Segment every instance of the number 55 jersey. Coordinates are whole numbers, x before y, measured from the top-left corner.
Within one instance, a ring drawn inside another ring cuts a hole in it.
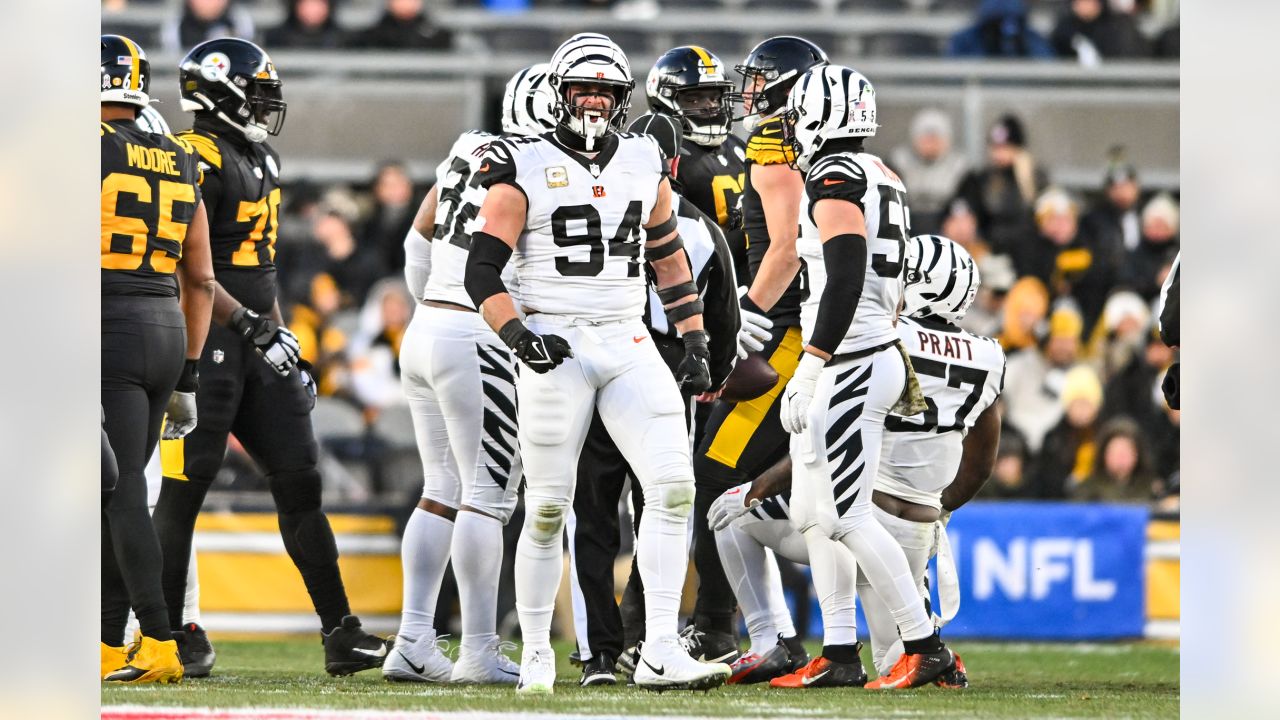
[[[875,484],[876,489],[908,501],[940,508],[940,493],[954,479],[962,457],[964,439],[980,415],[997,400],[1003,389],[1006,356],[996,340],[972,334],[935,318],[903,318],[898,321],[897,332],[909,355],[927,405],[923,413],[908,417],[891,414],[886,418],[881,462]]]
[[[641,318],[647,298],[647,280],[641,269],[644,240],[643,226],[648,222],[665,169],[657,143],[650,136],[621,133],[606,135],[598,152],[591,158],[561,145],[553,136],[505,137],[490,144],[477,172],[478,185],[487,189],[496,184],[509,184],[520,190],[528,200],[526,220],[513,257],[520,288],[520,301],[526,311],[569,316],[599,322]],[[480,217],[471,232],[483,229]]]

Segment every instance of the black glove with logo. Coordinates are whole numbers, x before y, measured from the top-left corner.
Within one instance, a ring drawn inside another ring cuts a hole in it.
[[[498,334],[500,338],[524,364],[537,373],[546,373],[560,364],[567,358],[573,357],[572,349],[566,340],[559,336],[551,334],[539,335],[530,330],[518,319],[512,319],[501,328]]]
[[[682,334],[682,338],[685,348],[685,354],[675,372],[675,378],[681,390],[686,393],[697,394],[709,390],[711,386],[709,366],[709,350],[707,333],[701,329]]]
[[[241,306],[233,312],[229,324],[230,328],[254,345],[257,352],[280,376],[286,376],[299,360],[300,347],[297,337],[287,328],[280,326],[273,320]]]

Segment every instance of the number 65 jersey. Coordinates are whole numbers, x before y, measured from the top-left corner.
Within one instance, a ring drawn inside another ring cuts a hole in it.
[[[909,417],[891,414],[886,418],[879,472],[875,482],[875,489],[912,502],[940,508],[940,492],[954,480],[962,456],[964,439],[980,415],[996,401],[1004,388],[1005,354],[996,340],[972,334],[937,319],[901,318],[896,331],[907,350],[925,398],[926,411]]]
[[[906,204],[906,190],[900,179],[875,156],[867,153],[837,153],[820,158],[806,175],[800,227],[796,248],[808,272],[808,293],[801,306],[802,339],[807,343],[813,333],[818,307],[827,279],[821,239],[813,217],[814,204],[823,199],[845,200],[859,207],[865,220],[868,254],[862,293],[852,322],[837,350],[837,354],[851,353],[885,344],[897,338],[894,323],[903,292],[903,262],[906,244],[910,234],[909,211]]]
[[[527,218],[513,257],[520,286],[520,302],[526,311],[562,315],[598,322],[640,318],[646,305],[647,281],[641,267],[644,240],[643,227],[649,220],[665,170],[658,145],[649,135],[611,134],[602,139],[599,150],[592,158],[565,147],[549,135],[526,137],[508,136],[490,143],[475,177],[482,188],[505,183],[517,188],[527,197]],[[473,231],[483,229],[479,217]]]

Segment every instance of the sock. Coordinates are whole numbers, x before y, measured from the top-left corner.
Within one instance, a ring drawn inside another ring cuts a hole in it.
[[[406,526],[402,543],[402,565],[404,577],[401,624],[398,636],[412,642],[424,636],[434,636],[434,617],[442,580],[449,558],[454,522],[420,508],[415,508]]]
[[[462,637],[461,643],[462,651],[479,651],[496,636],[496,609],[499,579],[503,557],[502,523],[498,519],[470,511],[460,511],[456,517],[452,542],[452,559],[461,607]]]
[[[904,651],[894,618],[866,580],[864,573],[859,574],[859,596],[866,598],[863,608],[871,633],[872,656],[876,667],[885,675],[895,664]],[[924,581],[934,532],[932,523],[919,523],[895,517],[875,506],[873,513],[878,522],[886,529],[904,551],[912,577],[915,581],[917,594],[926,599]]]
[[[804,536],[809,553],[813,582],[822,613],[824,628],[824,645],[851,645],[856,642],[855,591],[856,565],[848,548],[826,536],[820,528],[815,526],[805,531]]]
[[[930,653],[940,651],[943,647],[938,634],[936,630],[923,638],[911,640],[904,640],[904,653],[911,654]]]
[[[546,501],[531,497],[526,489],[526,517],[517,548],[514,570],[516,604],[525,651],[550,649],[550,633],[555,601],[563,571],[563,532],[568,502]]]
[[[857,568],[864,573],[871,586],[884,602],[897,626],[899,635],[905,641],[925,638],[933,633],[934,628],[921,600],[918,589],[903,551],[892,535],[877,521],[869,510],[865,512],[856,512],[843,518],[847,531],[840,540],[852,552],[857,561]]]
[[[792,619],[790,611],[787,605],[780,572],[775,554],[771,551],[767,551],[767,564],[766,568],[769,574],[770,606],[773,610],[773,624],[779,637],[793,637],[797,634]]]
[[[661,506],[660,498],[665,494],[661,486],[646,490],[646,505],[636,543],[637,561],[645,593],[645,640],[652,641],[678,632],[678,611],[688,563],[688,518]]]
[[[832,662],[847,664],[855,663],[859,661],[856,644],[838,645],[834,645],[824,644],[822,651],[822,657],[824,657]]]
[[[756,539],[740,526],[731,526],[715,534],[720,560],[739,603],[750,638],[751,646],[748,652],[762,654],[777,643],[777,632],[774,623],[775,610],[772,606],[772,583],[780,583],[775,564],[770,563],[771,557]]]
[[[193,544],[190,556],[183,613],[183,624],[201,624],[201,616],[199,604],[199,582],[196,552]]]

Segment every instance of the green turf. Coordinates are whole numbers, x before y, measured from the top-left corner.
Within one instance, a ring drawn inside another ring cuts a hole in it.
[[[886,694],[856,689],[784,691],[761,685],[721,688],[707,692],[669,692],[660,695],[623,686],[585,690],[577,686],[578,670],[568,664],[569,646],[557,645],[561,682],[551,698],[518,698],[511,688],[426,686],[387,683],[375,670],[336,680],[323,674],[321,646],[316,639],[217,642],[218,662],[211,678],[186,681],[178,686],[105,687],[102,692],[102,704],[152,704],[169,706],[335,708],[546,713],[554,715],[680,715],[742,717],[884,717],[888,716],[1013,717],[1177,717],[1179,710],[1179,655],[1176,646],[1152,643],[1091,645],[955,643],[969,669],[971,688],[963,691],[946,691],[932,687]]]

